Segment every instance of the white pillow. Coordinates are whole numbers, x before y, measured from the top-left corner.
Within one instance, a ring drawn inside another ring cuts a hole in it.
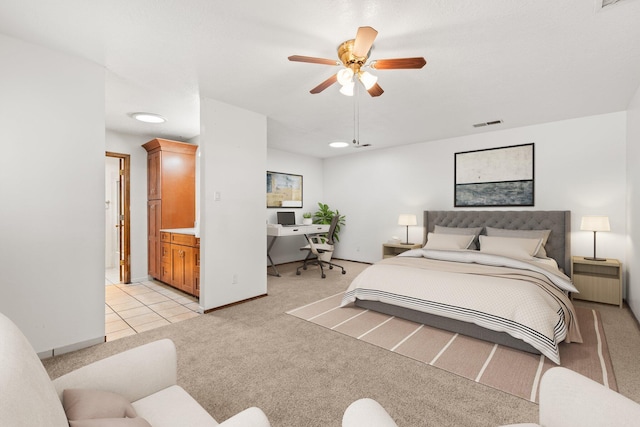
[[[520,230],[502,229],[490,227],[486,227],[486,235],[489,236],[510,237],[525,238],[542,238],[543,242],[538,251],[534,256],[541,258],[547,258],[545,247],[547,243],[551,230]]]
[[[504,256],[512,258],[530,260],[538,251],[543,242],[542,238],[533,239],[509,237],[497,237],[480,235],[480,252]]]
[[[451,234],[474,235],[474,240],[469,249],[477,250],[478,249],[477,245],[478,237],[484,227],[474,227],[466,228],[450,227],[435,225],[434,228],[434,233],[439,234]]]
[[[475,235],[441,234],[432,233],[430,232],[427,237],[427,242],[424,247],[426,249],[449,250],[461,250],[468,249],[475,238]]]

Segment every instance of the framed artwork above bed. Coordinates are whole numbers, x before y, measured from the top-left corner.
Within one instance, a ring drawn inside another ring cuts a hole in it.
[[[530,206],[534,206],[534,143],[479,150],[455,153],[454,170],[455,183],[454,188],[454,207],[461,207]]]

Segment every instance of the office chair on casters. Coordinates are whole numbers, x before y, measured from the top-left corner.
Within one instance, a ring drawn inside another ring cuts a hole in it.
[[[300,269],[307,270],[308,265],[316,265],[320,266],[321,276],[324,280],[326,276],[324,270],[325,266],[331,269],[337,267],[342,270],[342,274],[347,274],[344,268],[330,261],[334,248],[334,238],[335,230],[340,216],[333,216],[331,223],[330,228],[326,235],[322,234],[306,235],[305,236],[309,244],[299,249],[302,251],[309,251],[301,266],[298,267],[296,271],[296,275],[301,275]],[[323,242],[323,238],[328,241]]]

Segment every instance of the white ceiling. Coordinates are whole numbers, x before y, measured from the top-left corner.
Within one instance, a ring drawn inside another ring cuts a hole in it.
[[[157,0],[0,0],[0,33],[86,58],[104,66],[107,71],[106,98],[106,123],[109,130],[183,140],[199,135],[199,100],[202,95],[268,116],[268,147],[325,158],[357,152],[351,148],[329,149],[328,142],[353,139],[353,99],[339,94],[337,84],[314,96],[308,91],[337,71],[332,66],[291,62],[286,59],[293,54],[337,59],[336,48],[341,42],[354,37],[358,27],[367,25],[379,30],[370,59],[424,56],[428,64],[421,70],[375,70],[385,94],[373,99],[364,91],[360,97],[360,142],[373,144],[367,150],[625,110],[640,81],[640,0],[623,0],[601,9],[601,0],[382,0],[372,1],[340,0],[291,1]],[[128,112],[147,111],[163,115],[169,120],[163,125],[144,125],[129,118]],[[503,119],[502,125],[474,129],[474,123]]]

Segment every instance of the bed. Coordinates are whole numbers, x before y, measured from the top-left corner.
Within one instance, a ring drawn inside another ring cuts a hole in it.
[[[582,342],[569,292],[577,292],[570,280],[564,273],[570,271],[570,211],[460,211],[424,211],[424,248],[405,252],[396,257],[384,259],[368,267],[353,280],[342,299],[342,307],[350,304],[536,354],[543,354],[555,363],[560,364],[559,342]]]

